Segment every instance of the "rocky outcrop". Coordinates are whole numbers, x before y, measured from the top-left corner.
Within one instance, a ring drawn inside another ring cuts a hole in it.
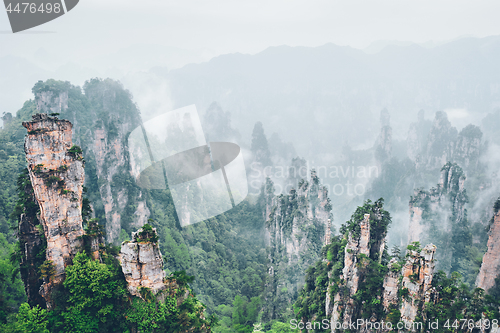
[[[36,114],[31,122],[24,122],[23,126],[29,131],[25,141],[25,149],[28,165],[29,175],[36,199],[40,208],[40,218],[47,243],[46,256],[46,267],[50,274],[45,277],[41,292],[49,305],[52,288],[62,283],[65,275],[65,267],[71,264],[74,256],[80,249],[82,244],[81,238],[83,234],[82,219],[82,195],[84,179],[84,164],[80,148],[72,145],[72,124],[68,121],[59,119],[42,114]]]
[[[325,241],[325,233],[331,219],[331,207],[327,189],[321,185],[315,172],[313,170],[310,181],[300,180],[298,189],[292,189],[288,195],[273,196],[273,183],[268,179],[262,192],[261,201],[267,213],[264,234],[265,245],[269,247],[269,274],[266,284],[266,305],[264,311],[265,318],[274,319],[275,314],[290,306],[293,296],[303,286],[306,268],[318,260],[321,248]],[[283,309],[274,308],[279,304]]]
[[[368,200],[363,207],[359,207],[349,220],[342,226],[343,238],[339,242],[346,245],[338,252],[337,261],[343,263],[342,271],[333,270],[328,273],[329,283],[327,293],[325,311],[326,315],[333,324],[332,332],[348,330],[350,323],[355,322],[360,318],[366,318],[370,321],[376,321],[378,315],[373,311],[365,307],[364,302],[360,302],[358,295],[367,293],[367,287],[370,283],[370,294],[374,296],[377,302],[382,303],[382,297],[384,293],[382,283],[378,285],[368,282],[373,274],[373,267],[382,264],[385,247],[385,238],[387,234],[387,227],[390,222],[389,213],[382,208],[383,202],[379,200],[373,204]],[[358,327],[362,332],[367,330]],[[331,292],[334,297],[328,297]]]
[[[162,290],[166,290],[165,279],[165,272],[163,269],[163,258],[159,249],[158,241],[158,237],[155,229],[146,224],[143,228],[132,234],[132,241],[122,242],[119,259],[121,264],[124,275],[128,285],[128,290],[133,296],[141,297],[141,288],[148,288],[155,294]]]
[[[435,264],[434,256],[436,251],[436,245],[429,244],[420,251],[417,249],[409,249],[407,255],[405,264],[402,269],[402,280],[401,287],[403,298],[400,311],[401,315],[401,320],[405,322],[413,322],[418,314],[423,308],[424,304],[430,301],[432,289],[432,281]]]
[[[401,272],[401,267],[396,258],[392,258],[388,265],[389,271],[384,278],[383,287],[382,305],[383,305],[385,311],[389,312],[391,306],[397,306],[398,302],[399,280]]]
[[[333,322],[339,322],[349,324],[353,319],[353,315],[358,311],[353,296],[357,292],[360,281],[363,277],[368,262],[364,258],[369,257],[371,251],[370,246],[370,214],[365,214],[363,219],[360,223],[360,232],[358,236],[349,233],[347,244],[345,248],[344,263],[341,278],[343,282],[343,286],[347,289],[345,293],[339,292],[335,295],[332,316]]]
[[[432,188],[428,191],[421,189],[415,190],[414,194],[411,198],[409,204],[409,211],[410,215],[408,235],[408,243],[416,242],[437,244],[440,249],[438,255],[439,269],[449,271],[453,262],[453,257],[452,248],[450,244],[453,232],[460,228],[467,228],[467,218],[465,206],[468,201],[468,198],[465,187],[465,176],[463,170],[456,164],[448,163],[442,168],[439,182],[436,187]]]
[[[500,211],[497,211],[493,218],[493,222],[490,227],[489,233],[489,237],[487,245],[487,251],[483,257],[482,265],[476,280],[476,286],[483,289],[487,292],[496,285],[495,281],[500,275]]]

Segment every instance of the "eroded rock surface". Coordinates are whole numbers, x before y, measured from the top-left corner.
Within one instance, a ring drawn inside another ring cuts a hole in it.
[[[124,242],[122,244],[119,258],[125,278],[128,284],[128,290],[132,295],[140,297],[140,288],[149,288],[155,295],[158,291],[166,289],[165,280],[165,273],[163,269],[163,259],[157,241],[156,228],[148,232],[142,228],[137,232],[132,234],[133,241]]]
[[[49,265],[53,266],[53,274],[45,278],[41,293],[50,304],[51,289],[56,285],[61,284],[65,276],[65,267],[72,263],[73,256],[81,249],[82,242],[80,238],[83,234],[82,219],[82,195],[84,179],[84,163],[80,151],[72,146],[72,124],[68,121],[62,120],[42,114],[36,114],[31,122],[23,122],[23,126],[29,131],[25,141],[25,149],[30,178],[36,199],[40,208],[40,220],[42,224],[47,242],[46,258]]]
[[[402,269],[402,278],[401,290],[407,290],[407,296],[404,295],[400,310],[402,321],[409,322],[414,321],[419,310],[422,310],[424,304],[430,301],[432,281],[435,264],[434,256],[436,251],[436,246],[430,243],[419,252],[411,250],[408,251],[405,264]]]
[[[35,102],[39,111],[45,113],[61,113],[60,117],[70,120],[74,125],[73,130],[74,134],[73,141],[81,147],[88,162],[88,181],[86,185],[92,193],[88,194],[98,197],[93,201],[94,207],[94,212],[106,229],[106,240],[117,245],[122,230],[129,233],[145,224],[149,217],[150,213],[140,190],[136,186],[131,186],[134,182],[132,178],[134,166],[128,155],[126,137],[141,122],[138,109],[132,101],[130,93],[124,89],[120,83],[109,79],[104,80],[92,79],[83,86],[84,95],[79,87],[72,86],[69,82],[60,82],[52,80],[38,83],[33,90],[35,97]]]
[[[400,266],[396,258],[392,258],[388,265],[389,271],[384,278],[383,287],[384,292],[382,297],[384,310],[388,312],[391,305],[397,305],[398,301],[399,279],[401,272]]]
[[[333,307],[333,322],[351,323],[355,310],[356,312],[353,296],[358,291],[358,287],[363,275],[367,263],[360,254],[369,257],[370,253],[370,214],[365,214],[363,219],[360,223],[361,232],[358,237],[349,232],[349,238],[345,249],[344,262],[344,266],[341,277],[348,291],[347,294],[337,293],[334,298],[335,303]]]

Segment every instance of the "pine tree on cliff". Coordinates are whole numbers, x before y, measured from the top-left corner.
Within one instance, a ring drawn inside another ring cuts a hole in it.
[[[272,164],[270,157],[270,152],[269,150],[267,138],[264,132],[263,126],[261,122],[257,122],[254,127],[253,131],[252,136],[251,150],[254,156],[254,161],[261,163],[263,167],[268,166]]]

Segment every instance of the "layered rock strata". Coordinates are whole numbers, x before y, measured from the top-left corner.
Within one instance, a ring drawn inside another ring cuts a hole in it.
[[[25,141],[25,151],[28,164],[29,175],[34,192],[35,197],[40,209],[40,221],[43,227],[47,243],[46,256],[46,264],[50,274],[44,278],[41,293],[46,300],[50,303],[51,288],[63,282],[65,275],[65,267],[71,264],[74,256],[81,248],[82,244],[81,236],[84,234],[82,224],[82,195],[84,179],[84,163],[80,149],[72,145],[72,124],[68,121],[59,119],[42,114],[36,114],[30,122],[23,122],[23,126],[29,131]]]

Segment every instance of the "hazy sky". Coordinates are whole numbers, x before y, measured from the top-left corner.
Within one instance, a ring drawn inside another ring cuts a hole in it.
[[[193,50],[203,50],[205,57],[231,52],[256,53],[269,46],[286,44],[290,45],[316,46],[331,42],[363,49],[376,40],[392,40],[411,41],[420,43],[428,41],[446,41],[465,35],[479,37],[500,34],[500,0],[478,0],[474,1],[454,0],[309,0],[305,1],[291,0],[184,0],[180,1],[150,0],[133,1],[127,0],[81,0],[77,7],[63,17],[20,34],[9,34],[10,28],[6,12],[0,9],[0,55],[30,53],[42,48],[76,60],[112,52],[136,44],[156,44]]]

